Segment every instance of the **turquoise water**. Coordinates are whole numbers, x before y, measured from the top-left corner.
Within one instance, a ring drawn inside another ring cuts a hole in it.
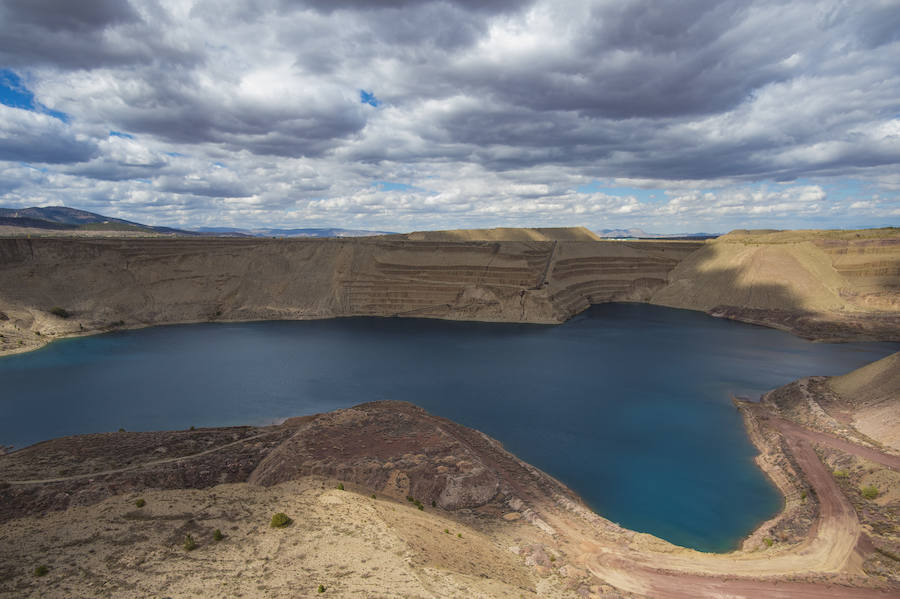
[[[729,394],[753,396],[802,376],[841,374],[900,349],[898,344],[817,344],[778,331],[709,317],[700,313],[636,304],[598,305],[561,326],[471,323],[430,320],[357,318],[318,321],[166,326],[56,342],[38,351],[0,359],[0,444],[22,446],[62,435],[113,430],[153,430],[272,422],[280,418],[326,411],[378,399],[405,400],[492,435],[518,456],[555,476],[579,493],[594,510],[619,524],[701,550],[720,551],[735,547],[742,537],[780,508],[780,495],[753,462],[754,452]]]

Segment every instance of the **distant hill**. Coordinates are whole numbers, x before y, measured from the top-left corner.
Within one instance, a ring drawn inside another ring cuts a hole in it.
[[[393,234],[389,232],[364,230],[354,230],[338,228],[298,228],[288,229],[266,228],[254,228],[250,229],[227,227],[202,227],[193,230],[200,233],[217,235],[228,234],[258,237],[313,237],[317,238],[330,237],[360,237]]]
[[[63,231],[127,231],[189,235],[196,234],[191,232],[167,227],[158,227],[110,217],[87,211],[60,206],[36,207],[20,209],[0,208],[0,225]]]
[[[63,206],[35,207],[19,209],[0,208],[0,226],[19,227],[52,231],[102,231],[119,232],[124,231],[162,234],[189,235],[197,236],[205,235],[240,237],[356,237],[389,234],[385,232],[331,228],[306,228],[288,229],[262,228],[250,229],[227,227],[206,227],[190,230],[148,225]]]
[[[695,233],[661,234],[653,233],[649,233],[639,228],[630,228],[626,229],[604,229],[596,233],[600,238],[607,239],[671,239],[675,240],[680,239],[704,239],[715,238],[719,234],[707,233],[703,232]]]

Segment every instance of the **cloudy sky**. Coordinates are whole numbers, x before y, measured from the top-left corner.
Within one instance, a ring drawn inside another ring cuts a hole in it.
[[[0,206],[65,205],[153,224],[183,226],[336,226],[399,231],[465,227],[583,225],[595,230],[633,225],[657,232],[710,231],[763,227],[792,228],[900,225],[900,0],[656,1],[376,0],[1,0],[0,13]]]

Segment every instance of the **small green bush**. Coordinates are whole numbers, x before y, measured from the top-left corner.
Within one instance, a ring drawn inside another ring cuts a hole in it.
[[[431,506],[434,508],[436,508],[436,501],[434,500],[431,501]]]
[[[375,495],[374,492],[371,496],[372,499],[377,499],[376,493]]]
[[[344,486],[343,483],[339,483],[337,487],[338,490],[344,490]]]
[[[846,470],[842,470],[838,469],[840,470],[835,470],[833,474],[837,478],[843,479],[848,478],[849,474]]]
[[[183,546],[186,551],[192,551],[198,547],[196,543],[190,534],[187,534],[184,539]]]
[[[276,528],[282,528],[290,525],[294,521],[284,513],[279,512],[273,515],[270,524],[271,527]]]
[[[449,529],[445,528],[443,532],[446,534],[449,534]]]
[[[873,485],[868,485],[861,488],[860,491],[863,496],[867,499],[871,500],[876,498],[879,494],[879,490]]]
[[[61,307],[56,306],[56,307],[51,308],[50,313],[61,318],[66,319],[70,317],[72,314],[65,309]]]
[[[773,539],[769,538],[764,538],[763,540],[767,547],[772,547],[774,543]]]
[[[224,536],[220,529],[215,529],[213,534],[213,538],[216,542],[221,541],[224,537]]]
[[[147,502],[142,498],[138,498],[135,502],[136,507],[141,508],[145,506]]]
[[[324,593],[326,589],[327,588],[323,585],[321,583],[318,587],[317,592],[320,593]]]
[[[38,565],[34,570],[34,576],[39,577],[45,576],[49,571],[48,566],[44,565]]]
[[[413,497],[411,496],[407,496],[406,499],[407,501],[412,503],[413,502],[415,501]]]
[[[457,537],[461,539],[462,537],[461,533],[457,533]]]

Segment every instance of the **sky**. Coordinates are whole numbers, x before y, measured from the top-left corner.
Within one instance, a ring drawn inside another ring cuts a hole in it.
[[[900,0],[657,1],[374,0],[90,0],[3,0],[0,4],[0,207],[63,205],[159,226],[338,227],[394,231],[505,226],[584,226],[596,230],[636,226],[656,233],[722,232],[738,228],[843,228],[900,225]]]

